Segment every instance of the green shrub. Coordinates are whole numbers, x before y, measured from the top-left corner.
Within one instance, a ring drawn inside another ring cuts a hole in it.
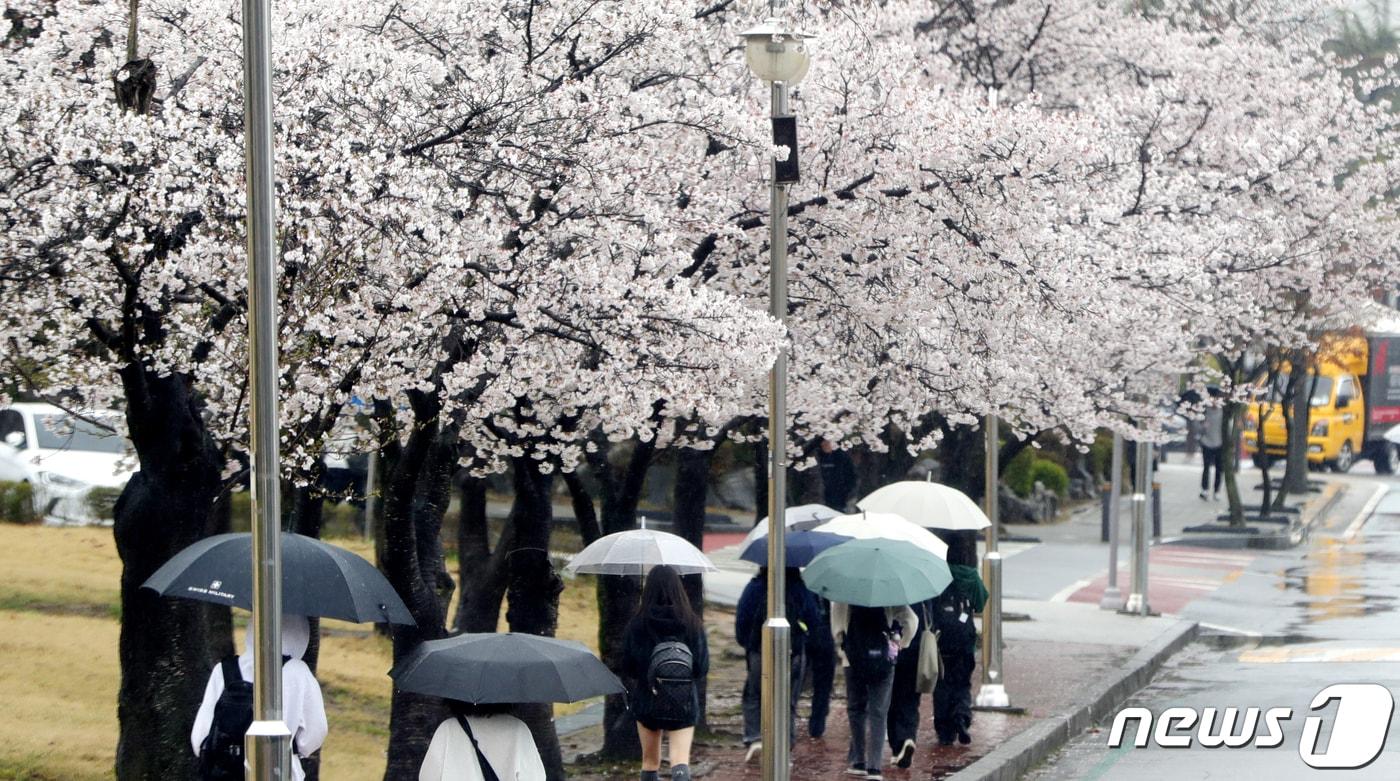
[[[0,521],[11,523],[25,524],[38,523],[41,519],[34,506],[32,490],[32,486],[26,482],[12,482],[0,481]]]
[[[1008,464],[1003,475],[1003,479],[1007,486],[1018,496],[1023,498],[1029,497],[1032,491],[1034,482],[1033,469],[1036,459],[1035,451],[1028,447],[1019,452]]]
[[[121,493],[121,489],[106,487],[96,487],[89,490],[85,498],[89,510],[95,518],[103,520],[114,520],[116,502]]]
[[[1067,495],[1070,481],[1066,470],[1062,466],[1052,461],[1038,458],[1034,463],[1030,473],[1032,486],[1037,482],[1041,483],[1045,488],[1052,491],[1062,498]]]

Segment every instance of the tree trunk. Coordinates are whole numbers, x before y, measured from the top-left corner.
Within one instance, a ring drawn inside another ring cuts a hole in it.
[[[674,494],[674,532],[698,548],[702,547],[705,524],[709,471],[714,451],[685,448],[678,453]],[[695,574],[682,577],[692,607],[703,623],[705,605],[703,575]],[[707,712],[707,680],[701,680],[698,688],[700,705],[697,731],[708,731]]]
[[[752,466],[755,488],[755,506],[753,522],[755,526],[768,514],[768,480],[769,452],[765,441],[754,442],[753,452],[755,461]]]
[[[221,497],[222,459],[205,426],[189,376],[161,376],[136,363],[120,370],[126,400],[128,429],[141,466],[116,502],[113,533],[122,564],[119,654],[121,673],[117,707],[119,730],[114,773],[120,781],[150,780],[194,777],[193,757],[189,744],[191,726],[211,670],[220,655],[230,649],[230,637],[213,633],[210,626],[229,627],[228,610],[187,600],[161,597],[140,585],[175,553],[204,537],[226,529],[227,513],[215,511]]]
[[[1287,459],[1281,491],[1276,499],[1276,506],[1281,508],[1288,494],[1304,495],[1308,488],[1308,438],[1311,427],[1310,412],[1311,406],[1310,401],[1315,390],[1317,375],[1314,371],[1299,377],[1299,367],[1307,365],[1308,357],[1306,351],[1294,351],[1290,359],[1293,368],[1289,383],[1292,396],[1286,403],[1288,425]]]
[[[415,426],[404,445],[391,437],[385,449],[383,566],[387,576],[415,619],[416,626],[392,626],[393,660],[397,664],[421,642],[446,636],[445,618],[453,584],[445,569],[440,536],[442,517],[447,505],[457,455],[455,432],[440,430],[436,404],[417,393],[410,395],[415,408]],[[401,691],[396,686],[392,696],[385,781],[414,781],[435,728],[448,715],[441,699]]]
[[[586,546],[599,539],[602,535],[595,507],[577,472],[565,472],[563,476],[570,494],[572,507],[582,542]]]
[[[1225,404],[1222,417],[1222,444],[1221,465],[1224,475],[1228,504],[1229,523],[1230,527],[1241,527],[1245,525],[1243,509],[1238,484],[1236,467],[1239,448],[1239,419],[1241,404],[1232,401]]]
[[[454,623],[458,632],[493,632],[497,630],[501,607],[506,591],[505,558],[511,547],[510,537],[514,534],[514,525],[508,522],[494,551],[490,545],[486,493],[487,483],[484,479],[467,476],[459,482],[459,512],[458,537],[460,594]]]
[[[548,553],[553,513],[550,492],[553,477],[539,472],[537,462],[529,458],[516,458],[514,462],[514,482],[516,494],[511,523],[516,532],[511,536],[512,548],[506,555],[508,574],[508,607],[506,617],[511,631],[553,637],[558,628],[559,600],[564,587],[561,579],[551,564]],[[565,777],[558,736],[555,730],[551,704],[534,703],[517,706],[514,711],[530,729],[544,764],[547,781],[562,781]]]
[[[984,466],[985,460],[984,436],[981,429],[974,429],[970,426],[944,426],[944,436],[939,448],[941,482],[966,494],[975,501],[980,501],[985,492]]]

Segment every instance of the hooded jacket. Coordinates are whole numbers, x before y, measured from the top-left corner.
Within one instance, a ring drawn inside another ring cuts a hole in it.
[[[303,615],[284,615],[281,629],[282,653],[291,659],[284,664],[282,674],[283,703],[283,718],[293,737],[293,756],[291,762],[293,781],[303,781],[305,774],[299,759],[313,753],[321,747],[327,734],[328,728],[320,685],[303,659],[310,640],[309,623]],[[224,689],[223,672],[217,664],[211,673],[191,733],[191,743],[196,756],[200,754],[201,745],[211,729],[215,706]],[[253,682],[253,628],[250,622],[245,634],[244,653],[238,657],[240,671],[245,681]]]

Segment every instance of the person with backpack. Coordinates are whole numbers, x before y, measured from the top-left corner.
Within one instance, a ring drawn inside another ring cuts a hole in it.
[[[198,778],[202,781],[221,781],[225,779],[244,779],[244,737],[253,719],[253,630],[251,622],[247,628],[243,655],[226,657],[212,671],[191,732],[191,743],[198,761]],[[283,658],[282,681],[283,703],[283,721],[292,734],[292,756],[291,765],[293,781],[301,781],[306,776],[299,759],[312,755],[321,747],[327,735],[328,728],[320,686],[307,664],[302,660],[310,641],[309,621],[304,616],[283,614],[281,634]]]
[[[545,778],[546,771],[530,730],[522,721],[509,713],[510,704],[473,704],[449,699],[447,703],[453,715],[441,723],[434,734],[420,769],[418,781],[532,781]]]
[[[896,662],[887,721],[887,736],[894,764],[902,769],[911,766],[916,747],[920,715],[919,711],[923,694],[918,687],[918,666],[924,632],[920,631],[915,633],[908,647],[900,651]],[[928,627],[933,620],[935,600],[928,600],[909,607],[918,617],[921,627]]]
[[[976,532],[955,532],[948,535],[949,546],[948,559],[953,581],[933,602],[933,625],[938,634],[941,675],[934,688],[934,728],[941,746],[951,745],[955,737],[963,745],[970,743],[970,727],[972,719],[972,676],[978,655],[978,638],[973,616],[981,613],[989,594],[977,570]]]
[[[901,649],[908,647],[919,628],[917,615],[907,606],[875,607],[854,606],[832,601],[831,606],[831,629],[835,643],[840,652],[845,673],[850,737],[847,774],[875,781],[883,779],[882,770],[887,718],[896,660]]]
[[[767,567],[761,567],[757,575],[746,585],[737,607],[735,625],[736,639],[746,653],[746,675],[742,698],[743,718],[743,743],[747,749],[745,761],[751,761],[762,748],[761,716],[762,634],[767,618]],[[786,614],[790,627],[790,650],[791,672],[789,741],[795,745],[797,705],[801,691],[810,629],[818,620],[817,598],[806,588],[796,567],[788,567],[785,572],[785,592]]]
[[[695,725],[699,717],[698,682],[708,675],[709,658],[706,638],[702,624],[691,607],[679,576],[672,567],[661,565],[652,569],[645,580],[638,609],[624,631],[622,673],[628,683],[629,701],[636,721],[642,749],[641,781],[658,781],[663,732],[669,737],[671,776],[672,781],[690,781],[689,756]]]

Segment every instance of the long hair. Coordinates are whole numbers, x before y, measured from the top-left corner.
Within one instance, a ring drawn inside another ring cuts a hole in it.
[[[660,565],[653,568],[646,577],[637,616],[644,617],[662,612],[668,612],[680,621],[688,632],[699,634],[702,630],[702,626],[691,605],[679,575],[674,568],[666,565]]]

